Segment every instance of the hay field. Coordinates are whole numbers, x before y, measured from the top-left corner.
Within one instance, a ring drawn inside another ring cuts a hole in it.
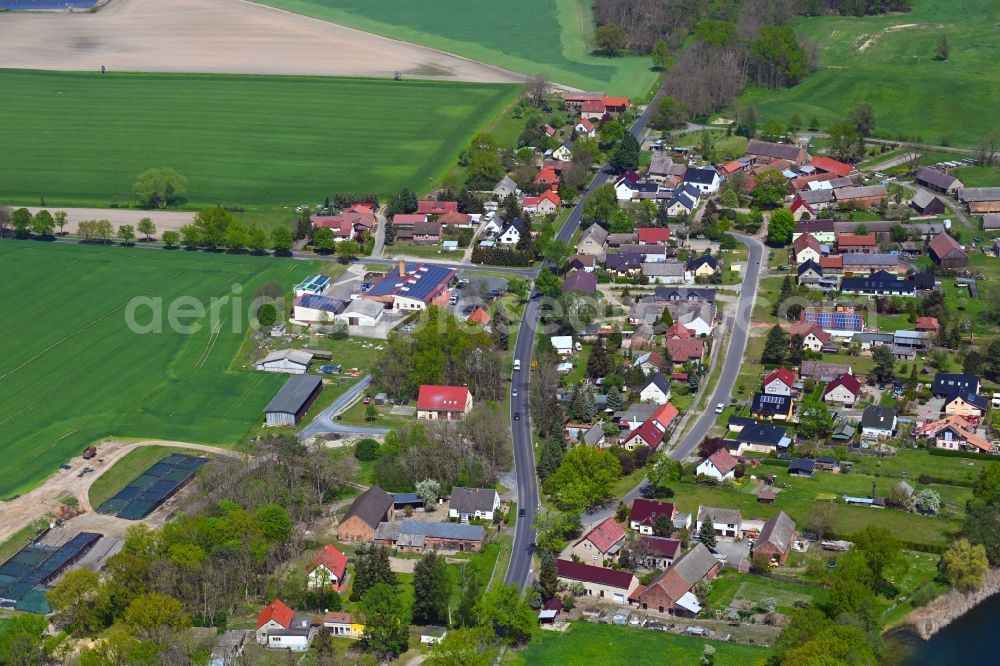
[[[43,196],[47,206],[109,207],[112,197],[127,197],[137,174],[151,167],[171,166],[187,177],[189,205],[240,204],[293,205],[318,201],[337,192],[394,192],[404,187],[424,190],[452,164],[457,154],[482,127],[513,99],[521,87],[513,85],[304,77],[58,72],[0,70],[0,88],[5,94],[0,110],[0,123],[4,128],[4,159],[0,161],[0,202],[38,205]]]
[[[184,336],[165,326],[162,334],[137,335],[127,327],[125,314],[127,302],[139,295],[162,299],[165,323],[168,306],[178,297],[192,297],[209,308],[210,298],[228,296],[236,283],[251,297],[259,284],[276,280],[289,287],[314,269],[311,263],[264,258],[57,244],[8,240],[0,242],[0,274],[4,275],[5,316],[0,323],[0,443],[0,498],[28,490],[93,441],[109,436],[162,438],[218,445],[234,445],[262,418],[262,409],[281,386],[286,377],[229,370],[245,336],[245,326],[236,327],[231,304],[221,309],[220,325],[210,329],[208,316],[186,322],[202,324],[200,331]],[[150,310],[142,309],[136,318],[143,323],[151,320]]]
[[[542,72],[551,80],[567,86],[622,95],[638,96],[646,93],[656,78],[649,56],[609,58],[592,54],[593,19],[590,0],[509,0],[505,2],[479,2],[467,0],[255,0],[265,4],[404,41],[429,47],[532,76]]]
[[[822,128],[844,119],[854,105],[864,101],[873,104],[877,118],[876,133],[894,138],[900,133],[926,143],[973,146],[996,127],[995,112],[1000,104],[1000,86],[996,75],[1000,64],[1000,43],[997,28],[1000,23],[1000,4],[994,0],[918,0],[912,13],[865,17],[825,17],[801,19],[795,26],[800,35],[818,45],[821,69],[794,88],[777,91],[753,90],[739,99],[738,104],[753,105],[764,118],[787,123],[795,113],[807,124],[812,116],[820,120]],[[947,35],[951,53],[946,61],[935,60],[936,46],[941,35]]]

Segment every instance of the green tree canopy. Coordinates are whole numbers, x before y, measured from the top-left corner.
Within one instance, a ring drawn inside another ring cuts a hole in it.
[[[170,167],[149,169],[139,174],[133,186],[133,190],[142,205],[151,208],[163,208],[176,202],[187,190],[188,182],[186,178]]]
[[[558,469],[546,482],[544,487],[562,509],[572,511],[582,511],[588,509],[609,496],[614,484],[621,476],[621,465],[617,458],[608,450],[580,446],[571,449],[565,453]]]

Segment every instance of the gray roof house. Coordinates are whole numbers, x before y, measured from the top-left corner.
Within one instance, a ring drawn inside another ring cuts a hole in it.
[[[593,224],[584,231],[578,244],[578,253],[594,256],[600,256],[605,254],[605,245],[608,237],[608,233],[604,228],[597,224]]]
[[[452,491],[450,502],[449,516],[466,520],[473,518],[492,520],[494,513],[499,507],[500,501],[495,489],[454,487]]]
[[[493,190],[493,194],[499,198],[504,198],[512,194],[516,194],[518,190],[516,183],[506,174],[497,184]]]

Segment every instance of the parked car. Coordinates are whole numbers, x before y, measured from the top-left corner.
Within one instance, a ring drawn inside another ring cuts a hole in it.
[[[715,413],[718,414],[724,413],[723,412],[725,408],[725,404],[721,402],[716,405],[715,409]]]
[[[366,405],[371,403],[372,401],[372,397],[370,396],[365,396],[362,403]]]

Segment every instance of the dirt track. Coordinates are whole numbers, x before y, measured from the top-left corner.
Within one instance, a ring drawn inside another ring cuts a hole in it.
[[[61,210],[67,214],[67,223],[63,231],[75,234],[80,221],[108,219],[117,231],[119,225],[130,224],[135,228],[141,218],[148,217],[152,219],[157,228],[155,237],[160,238],[165,230],[179,230],[182,226],[193,222],[195,213],[191,212],[186,212],[151,210],[119,209],[75,208],[45,207],[52,215]],[[27,207],[33,216],[41,208],[33,207]],[[143,235],[136,230],[137,239],[143,240]]]
[[[32,521],[42,517],[45,513],[58,511],[61,497],[73,496],[78,499],[80,508],[89,513],[94,512],[89,500],[89,490],[94,481],[132,450],[145,446],[166,446],[210,452],[218,455],[239,456],[237,452],[216,447],[178,442],[156,440],[129,443],[110,441],[98,445],[98,456],[91,460],[85,460],[81,457],[74,458],[68,463],[70,470],[59,469],[40,486],[9,502],[0,502],[0,542],[5,541],[20,529]],[[142,521],[148,523],[167,514],[158,510]],[[77,476],[84,467],[92,467],[95,471],[81,478]],[[121,520],[102,517],[111,520]]]
[[[0,15],[0,63],[6,68],[98,71],[103,65],[114,71],[230,73],[388,77],[399,71],[404,77],[446,79],[480,82],[522,82],[525,76],[437,51],[241,0],[113,0],[97,13],[12,13]]]

